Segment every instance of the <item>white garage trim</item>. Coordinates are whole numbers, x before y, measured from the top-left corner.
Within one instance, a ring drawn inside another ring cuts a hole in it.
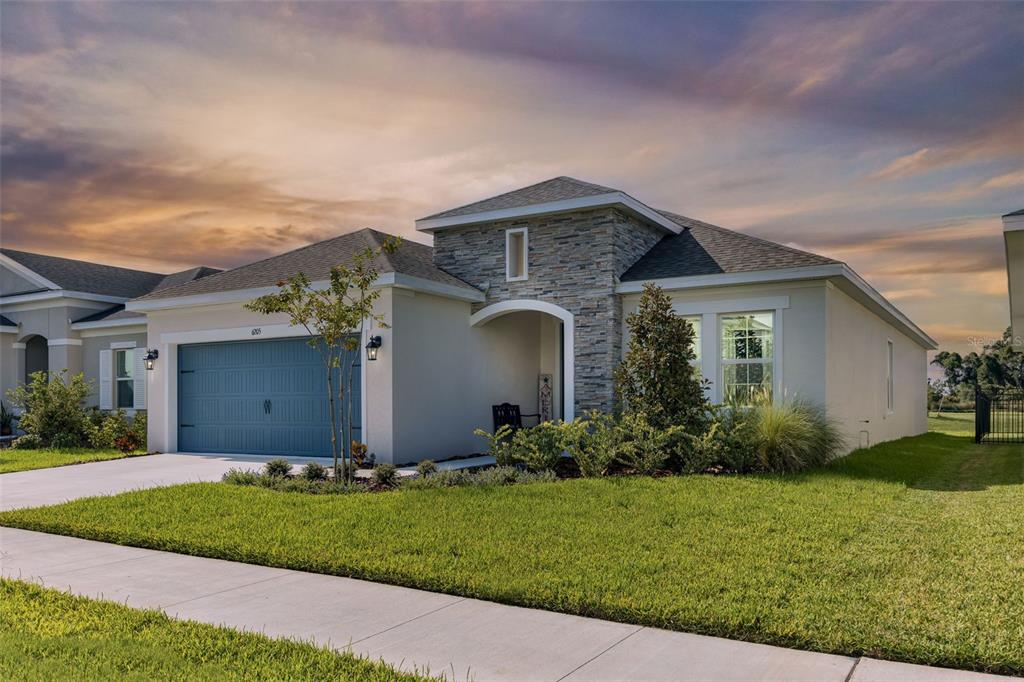
[[[496,303],[484,308],[470,316],[470,327],[482,326],[493,319],[513,312],[530,311],[542,312],[557,318],[563,322],[563,339],[564,375],[561,380],[563,396],[563,421],[572,421],[574,417],[574,373],[575,369],[574,320],[573,314],[557,305],[547,302],[529,299],[517,299]]]

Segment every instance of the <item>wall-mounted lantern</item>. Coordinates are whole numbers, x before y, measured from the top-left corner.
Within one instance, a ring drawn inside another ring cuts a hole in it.
[[[145,358],[145,364],[147,370],[153,370],[154,368],[156,359],[160,356],[157,349],[148,349]]]
[[[372,361],[376,361],[377,359],[378,350],[382,344],[382,337],[378,335],[376,336],[371,336],[366,346],[367,360]]]

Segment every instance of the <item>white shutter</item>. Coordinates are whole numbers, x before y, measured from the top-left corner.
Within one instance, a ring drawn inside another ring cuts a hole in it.
[[[113,377],[112,354],[112,350],[101,350],[99,353],[99,403],[100,409],[109,410],[113,408]]]
[[[134,403],[133,406],[136,410],[146,408],[146,396],[147,372],[145,362],[145,357],[147,353],[147,348],[134,348],[133,398]]]

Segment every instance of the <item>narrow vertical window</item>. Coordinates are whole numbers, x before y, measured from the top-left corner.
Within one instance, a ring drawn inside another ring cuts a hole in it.
[[[116,392],[116,407],[130,409],[134,407],[134,372],[133,359],[134,349],[115,350],[115,370]]]
[[[888,339],[886,351],[887,355],[886,360],[887,365],[886,374],[886,389],[887,411],[890,413],[894,412],[894,342]]]
[[[702,341],[701,337],[702,327],[702,316],[687,316],[683,318],[692,326],[694,333],[694,346],[695,358],[692,363],[699,378],[702,372]]]
[[[527,228],[506,229],[506,281],[521,281],[528,279],[528,235]]]

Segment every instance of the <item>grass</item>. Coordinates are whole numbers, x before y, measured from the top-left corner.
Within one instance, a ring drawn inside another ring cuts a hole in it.
[[[969,437],[973,438],[975,431],[975,417],[974,412],[944,412],[934,417],[931,412],[928,419],[930,431],[951,435]]]
[[[90,462],[103,461],[127,457],[144,455],[145,451],[127,454],[115,449],[99,449],[81,448],[59,449],[40,449],[22,450],[10,448],[0,450],[0,474],[21,471],[55,467]]]
[[[407,491],[373,495],[315,496],[214,483],[167,487],[0,514],[0,524],[190,554],[355,577],[508,603],[673,629],[828,652],[1016,674],[1024,671],[1024,447],[978,446],[961,437],[932,433],[860,451],[815,472],[786,476],[630,478],[579,480],[505,487]]]
[[[421,680],[425,678],[400,673],[385,665],[300,642],[277,639],[189,621],[174,621],[159,611],[133,609],[113,602],[92,600],[14,580],[0,579],[0,679],[37,680],[128,679],[137,680],[230,679],[358,680],[375,681]]]

